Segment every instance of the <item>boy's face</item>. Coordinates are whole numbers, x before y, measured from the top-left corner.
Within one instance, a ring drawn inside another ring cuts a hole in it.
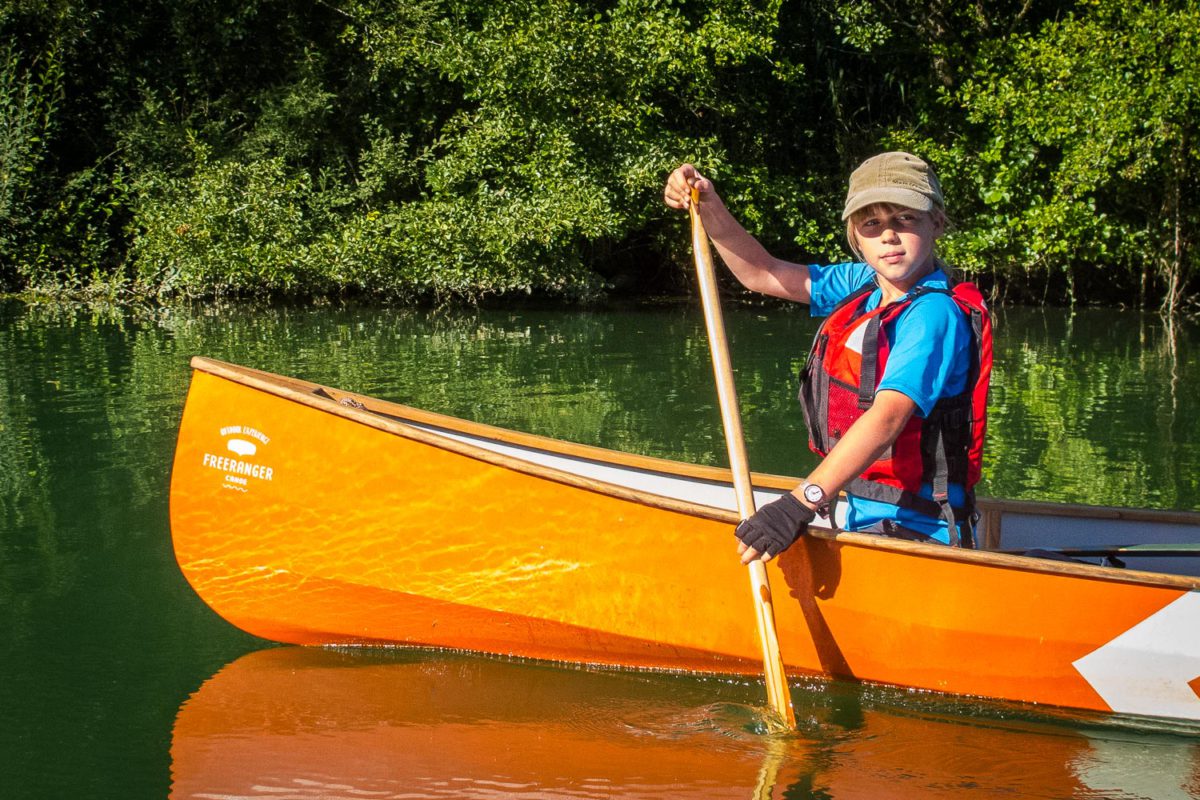
[[[944,218],[941,214],[919,211],[901,206],[875,205],[857,212],[853,219],[853,230],[863,258],[881,278],[900,291],[906,292],[934,268],[934,244],[944,231]]]

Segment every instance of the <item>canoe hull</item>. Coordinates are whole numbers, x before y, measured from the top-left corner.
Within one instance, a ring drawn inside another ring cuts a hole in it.
[[[209,606],[234,625],[264,638],[298,644],[388,644],[439,647],[590,664],[744,674],[759,672],[761,660],[747,575],[733,555],[732,511],[631,489],[522,461],[521,450],[553,454],[557,444],[505,432],[505,449],[480,450],[473,444],[489,434],[480,425],[452,431],[387,403],[364,411],[337,405],[334,391],[199,360],[183,417],[172,477],[171,522],[177,557],[187,579]],[[1098,710],[1200,719],[1200,698],[1185,676],[1193,666],[1200,687],[1200,663],[1168,633],[1128,654],[1130,681],[1146,658],[1178,661],[1185,691],[1113,703],[1108,678],[1098,684],[1076,665],[1106,647],[1120,648],[1121,635],[1182,605],[1184,622],[1200,615],[1195,586],[1181,578],[1157,580],[1100,568],[1058,567],[1023,558],[957,551],[845,533],[804,538],[770,567],[781,650],[788,669],[948,692]],[[616,467],[646,481],[674,469],[665,463],[616,459]],[[604,465],[604,452],[563,445],[568,460]],[[679,480],[722,489],[709,473],[679,465]],[[767,492],[787,484],[765,479]]]

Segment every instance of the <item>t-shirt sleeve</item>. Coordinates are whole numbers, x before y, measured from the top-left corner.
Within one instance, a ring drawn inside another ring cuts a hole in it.
[[[810,315],[814,317],[826,317],[841,300],[873,279],[874,273],[870,266],[864,263],[842,263],[827,266],[809,265],[810,289]]]
[[[942,294],[931,294],[918,299],[898,317],[892,331],[893,339],[884,374],[877,389],[900,391],[915,402],[920,417],[927,416],[939,398],[955,396],[965,390],[970,366],[971,333],[966,318],[952,299]]]

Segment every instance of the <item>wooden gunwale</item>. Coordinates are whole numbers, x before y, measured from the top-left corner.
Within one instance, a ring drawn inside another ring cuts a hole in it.
[[[194,369],[362,424],[432,446],[525,474],[653,507],[736,525],[737,512],[643,492],[532,463],[430,433],[404,420],[488,439],[612,465],[729,485],[733,481],[728,470],[614,451],[501,428],[430,412],[293,378],[198,356],[190,361]],[[982,550],[968,550],[901,540],[868,534],[810,529],[810,535],[844,545],[896,552],[925,558],[981,564],[998,568],[1186,590],[1200,590],[1200,577],[1184,576],[1046,560]],[[1096,515],[1089,506],[1019,501],[980,500],[980,507],[994,519],[1004,512],[1044,514],[1067,517],[1200,524],[1200,513],[1096,507]],[[799,480],[783,476],[752,473],[755,487],[786,490],[793,488]],[[340,404],[345,397],[360,403],[363,408]]]

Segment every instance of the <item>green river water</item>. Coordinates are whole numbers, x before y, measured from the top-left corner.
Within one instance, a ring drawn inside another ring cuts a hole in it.
[[[762,683],[582,669],[428,652],[351,653],[275,647],[233,629],[196,598],[174,563],[168,521],[170,464],[192,356],[201,354],[488,423],[604,447],[707,464],[725,464],[702,318],[696,306],[677,303],[610,308],[431,311],[379,308],[261,308],[226,306],[142,312],[0,304],[0,606],[6,634],[0,657],[0,798],[314,797],[909,797],[1200,798],[1200,728],[1109,719],[814,680],[791,685],[801,729],[792,736],[767,735],[759,722]],[[1186,324],[1169,338],[1157,317],[1127,311],[1006,309],[998,318],[988,457],[981,495],[1184,510],[1200,510],[1200,332]],[[816,325],[800,310],[737,307],[725,311],[752,468],[797,476],[811,466],[795,396],[797,368]]]

